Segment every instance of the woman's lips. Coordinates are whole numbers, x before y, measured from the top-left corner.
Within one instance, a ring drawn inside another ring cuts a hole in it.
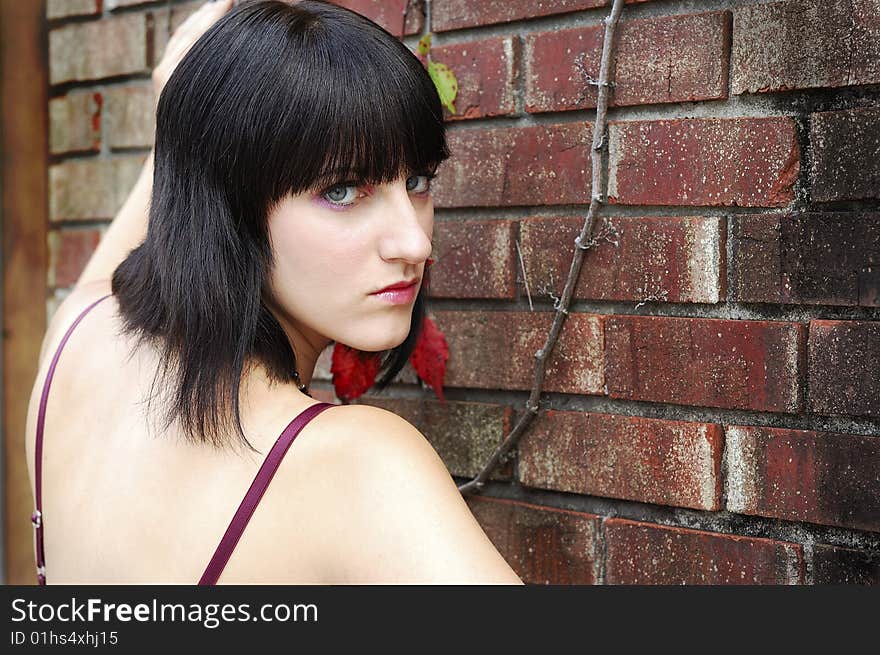
[[[405,287],[392,288],[369,294],[391,304],[407,304],[412,302],[416,297],[418,289],[418,282],[415,282]]]

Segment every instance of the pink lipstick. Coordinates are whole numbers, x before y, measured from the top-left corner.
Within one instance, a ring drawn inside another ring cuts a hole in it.
[[[412,280],[399,282],[386,287],[370,294],[392,304],[407,304],[413,302],[418,292],[418,284],[421,278],[416,278]]]

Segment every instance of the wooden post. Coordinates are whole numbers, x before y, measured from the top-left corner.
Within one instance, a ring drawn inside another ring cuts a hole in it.
[[[26,414],[31,388],[36,375],[39,350],[46,322],[47,227],[48,219],[47,161],[48,145],[48,58],[45,0],[0,0],[0,96],[2,102],[2,149],[0,153],[0,188],[2,192],[2,319],[3,323],[2,372],[3,511],[3,582],[10,584],[30,584],[35,582],[33,530],[29,520],[33,502],[27,472],[24,448]]]

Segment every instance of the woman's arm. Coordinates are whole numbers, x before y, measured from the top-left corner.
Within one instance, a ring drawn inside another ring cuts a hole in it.
[[[147,159],[134,187],[113,220],[77,281],[75,288],[80,289],[95,282],[109,280],[117,267],[130,252],[142,242],[146,235],[153,176],[153,152]],[[216,2],[207,2],[183,22],[170,38],[162,58],[153,71],[152,76],[155,96],[157,101],[166,82],[179,62],[196,40],[232,6],[234,0],[220,0]]]
[[[428,441],[415,427],[393,413],[367,405],[336,407],[323,415],[321,439],[329,446],[328,465],[323,468],[320,505],[325,509],[317,520],[313,534],[329,584],[524,584],[492,543],[470,510],[441,459]]]

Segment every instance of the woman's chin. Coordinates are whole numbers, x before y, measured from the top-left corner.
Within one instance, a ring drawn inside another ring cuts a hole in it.
[[[359,338],[344,342],[351,347],[364,352],[380,352],[392,349],[401,345],[407,338],[409,331],[409,325],[405,331],[397,331],[380,333],[366,337],[358,334]]]

